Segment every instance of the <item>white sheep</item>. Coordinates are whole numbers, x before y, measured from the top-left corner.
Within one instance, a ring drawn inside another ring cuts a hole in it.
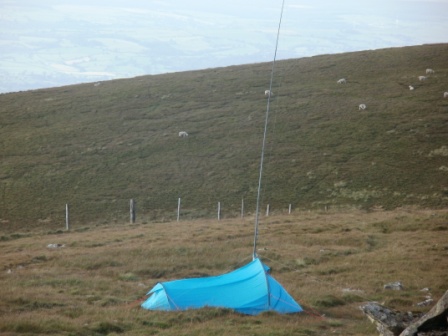
[[[433,74],[436,72],[432,69],[428,68],[427,70],[426,68],[426,74]]]
[[[273,96],[273,92],[272,92],[269,90],[265,90],[265,96]]]
[[[344,78],[342,78],[338,80],[337,83],[338,84],[346,84],[346,79]]]
[[[444,92],[443,96],[444,98],[448,98],[448,91]]]
[[[367,108],[366,104],[360,104],[359,106],[359,110],[365,110]]]
[[[410,91],[414,90],[414,87],[413,86],[409,85],[409,90],[412,90]]]
[[[179,137],[188,137],[188,133],[184,131],[180,131],[179,133]]]
[[[418,76],[419,81],[424,81],[428,78],[426,76]]]

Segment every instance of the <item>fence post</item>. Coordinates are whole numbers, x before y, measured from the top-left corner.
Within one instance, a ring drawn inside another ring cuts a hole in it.
[[[242,198],[241,205],[241,218],[245,217],[244,216],[244,198]]]
[[[266,211],[266,217],[270,216],[269,215],[270,206],[268,203]]]
[[[68,232],[70,228],[69,217],[69,204],[66,204],[66,229]]]
[[[221,202],[218,202],[218,222],[220,220],[221,210]]]
[[[130,223],[133,224],[135,223],[136,217],[135,204],[134,199],[131,199],[130,202]]]
[[[180,216],[181,199],[179,196],[178,201],[177,216],[177,222],[179,222]]]
[[[291,214],[291,204],[289,204],[288,214]]]

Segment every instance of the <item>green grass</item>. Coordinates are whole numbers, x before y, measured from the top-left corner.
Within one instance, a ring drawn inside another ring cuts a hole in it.
[[[256,64],[109,81],[95,87],[92,83],[0,95],[0,219],[3,230],[14,230],[45,226],[49,230],[64,227],[66,202],[71,205],[71,221],[76,226],[126,222],[129,211],[129,198],[137,201],[137,221],[142,222],[163,222],[176,219],[177,198],[182,196],[182,218],[187,219],[216,217],[217,202],[223,203],[223,217],[239,217],[241,201],[244,197],[247,214],[254,212],[266,103],[264,91],[269,85],[271,63]],[[351,207],[369,209],[376,207],[391,209],[407,205],[440,208],[448,206],[446,159],[448,100],[441,98],[448,84],[447,44],[440,44],[357,52],[278,61],[274,78],[263,183],[262,210],[269,203],[273,213],[285,212],[290,204],[296,209],[315,209]],[[437,72],[424,83],[416,80],[429,66]],[[188,138],[180,139],[177,135],[182,129],[190,133]],[[347,85],[336,85],[340,77],[347,77]],[[367,104],[367,111],[358,111],[359,102]],[[407,88],[411,84],[417,87],[413,92]]]

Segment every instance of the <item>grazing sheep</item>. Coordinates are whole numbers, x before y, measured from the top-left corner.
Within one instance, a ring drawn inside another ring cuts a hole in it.
[[[184,131],[180,131],[182,132],[179,132],[179,137],[188,137],[188,133]]]
[[[428,78],[426,76],[418,76],[419,81],[424,81]]]
[[[448,91],[444,92],[443,96],[444,98],[448,98]]]
[[[359,110],[365,110],[367,106],[364,104],[360,104],[359,106]]]
[[[427,70],[426,68],[426,74],[433,74],[436,72],[432,69],[428,68]]]
[[[274,94],[269,90],[265,90],[265,96],[270,96]]]
[[[346,79],[344,78],[342,78],[338,80],[337,83],[338,84],[346,84]]]
[[[414,90],[414,87],[413,86],[409,85],[409,90],[412,90],[410,91]]]

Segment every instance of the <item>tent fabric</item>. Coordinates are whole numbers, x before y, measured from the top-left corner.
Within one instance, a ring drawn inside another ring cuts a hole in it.
[[[215,307],[228,308],[244,314],[255,315],[267,311],[275,311],[282,314],[289,313],[295,313],[303,311],[301,307],[280,284],[269,273],[270,269],[257,258],[244,266],[229,273],[221,275],[201,278],[184,279],[158,283],[146,294],[150,297],[142,303],[142,308],[150,310],[177,311],[191,309],[197,309],[205,307]]]

